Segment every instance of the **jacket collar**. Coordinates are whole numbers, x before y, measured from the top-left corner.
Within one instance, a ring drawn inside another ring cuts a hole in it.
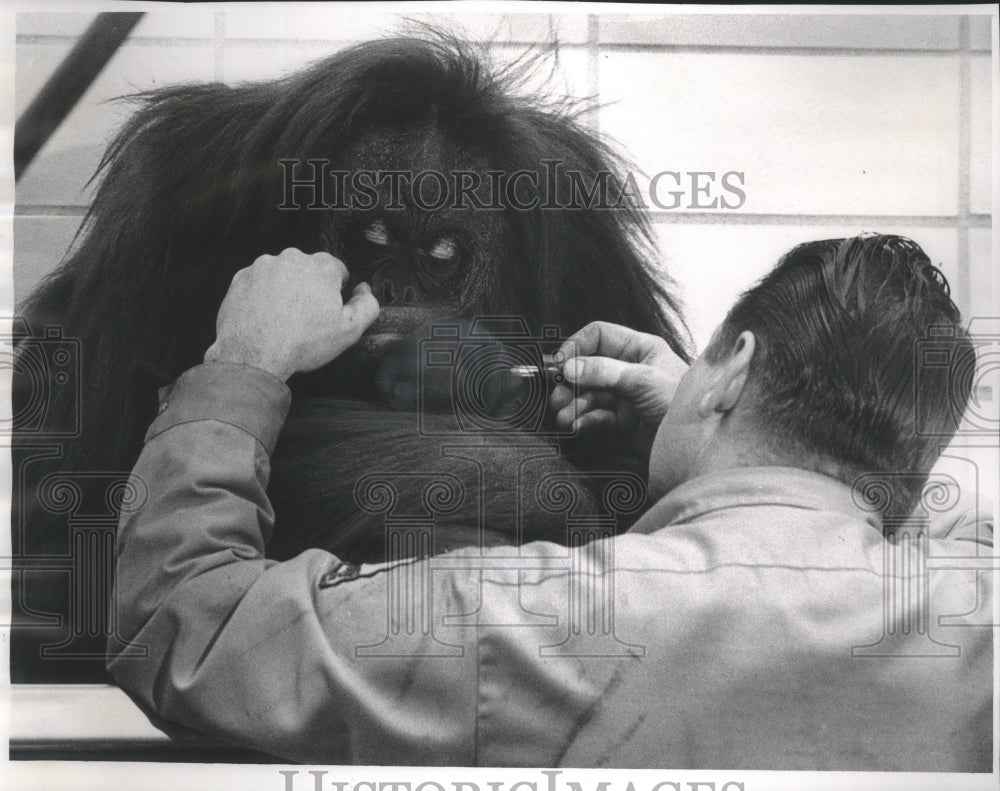
[[[849,486],[829,476],[797,468],[779,467],[747,467],[722,470],[701,475],[677,486],[651,507],[629,530],[634,533],[651,533],[668,526],[693,521],[708,513],[723,509],[765,505],[841,512],[854,519],[866,522],[878,531],[883,531],[880,512],[863,508]]]

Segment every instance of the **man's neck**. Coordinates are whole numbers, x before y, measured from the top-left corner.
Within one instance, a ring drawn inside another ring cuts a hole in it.
[[[800,469],[821,474],[845,483],[843,466],[814,453],[800,448],[795,450],[781,446],[775,439],[776,433],[765,431],[744,421],[740,424],[730,423],[726,430],[716,434],[711,443],[707,444],[695,460],[685,480],[719,471],[750,467],[779,467]]]

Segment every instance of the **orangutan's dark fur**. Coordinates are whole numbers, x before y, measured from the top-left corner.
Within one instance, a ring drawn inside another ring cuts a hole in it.
[[[80,341],[82,379],[80,436],[63,441],[61,458],[28,463],[32,452],[14,454],[25,478],[16,482],[15,554],[53,556],[71,552],[67,514],[53,515],[38,507],[36,485],[48,472],[106,471],[125,474],[134,464],[157,406],[156,389],[200,361],[214,337],[216,312],[234,273],[261,255],[295,247],[306,252],[326,250],[343,259],[355,279],[371,279],[383,301],[399,298],[401,290],[379,257],[364,258],[375,212],[281,210],[283,177],[278,160],[329,160],[332,168],[401,167],[412,169],[540,170],[542,160],[559,160],[567,171],[615,173],[607,187],[613,203],[626,168],[579,118],[581,107],[515,95],[516,72],[493,73],[474,49],[443,34],[362,43],[285,79],[231,87],[215,84],[167,88],[139,96],[139,109],[116,138],[101,164],[102,181],[74,251],[21,307],[31,332],[40,336],[49,325]],[[628,205],[615,209],[467,212],[438,217],[414,212],[384,212],[386,226],[414,244],[443,232],[461,250],[459,262],[441,289],[431,283],[416,300],[428,316],[518,315],[534,334],[544,325],[558,325],[565,335],[598,318],[662,335],[683,356],[684,345],[671,298],[661,285],[645,219]],[[309,546],[324,546],[357,561],[382,555],[382,515],[361,513],[353,500],[355,481],[365,472],[428,470],[456,473],[471,490],[478,479],[475,465],[442,455],[442,438],[420,436],[411,408],[413,363],[394,359],[391,347],[386,354],[353,350],[324,370],[292,379],[293,409],[273,462],[271,494],[278,520],[271,554],[283,558]],[[478,544],[481,507],[491,516],[483,542],[564,537],[562,517],[527,508],[519,535],[511,533],[515,514],[499,512],[512,501],[486,489],[441,525],[435,552],[460,544]],[[13,653],[14,680],[80,680],[100,678],[99,661],[37,662],[39,642],[58,642],[68,626],[24,632]],[[65,578],[27,570],[15,580],[16,615],[68,612]],[[610,449],[563,442],[561,454],[529,473],[615,466]],[[537,438],[494,436],[496,469]],[[47,406],[46,421],[64,420],[78,404],[64,392]],[[420,333],[413,318],[384,330]],[[15,409],[27,399],[23,375],[15,392]],[[502,477],[486,463],[486,487]],[[37,435],[22,431],[18,440],[29,445]]]

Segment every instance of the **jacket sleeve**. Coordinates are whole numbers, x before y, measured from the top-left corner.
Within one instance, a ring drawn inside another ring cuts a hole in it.
[[[131,501],[120,519],[115,600],[118,634],[130,644],[110,643],[108,668],[116,680],[139,704],[166,720],[288,759],[315,762],[467,764],[473,761],[476,706],[474,651],[458,657],[378,656],[374,662],[356,649],[380,643],[387,630],[385,567],[365,567],[343,584],[330,584],[344,568],[338,557],[316,549],[281,564],[264,558],[264,546],[274,523],[266,493],[269,459],[291,400],[286,384],[262,371],[244,366],[216,363],[191,368],[165,393],[131,480]],[[458,592],[446,589],[438,593],[454,600]],[[454,585],[454,577],[441,578],[439,585]]]

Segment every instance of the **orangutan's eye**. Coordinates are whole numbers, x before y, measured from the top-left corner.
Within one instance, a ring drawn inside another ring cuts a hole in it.
[[[380,246],[387,246],[390,241],[390,236],[389,231],[383,220],[377,219],[364,229],[364,238],[371,243]]]
[[[457,255],[458,249],[454,240],[448,237],[442,237],[430,249],[429,254],[432,258],[443,261],[447,261],[453,259]]]

